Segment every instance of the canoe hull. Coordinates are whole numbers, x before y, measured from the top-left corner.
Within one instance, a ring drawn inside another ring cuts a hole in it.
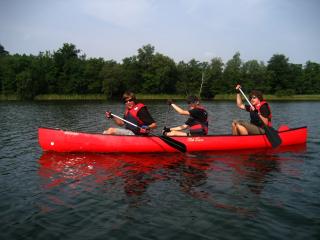
[[[118,136],[66,131],[60,129],[42,128],[38,128],[38,136],[39,144],[44,151],[65,152],[94,152],[98,153],[123,152],[177,152],[177,149],[171,147],[158,137],[154,136],[142,137],[144,136]],[[209,135],[211,136],[195,137],[173,137],[173,139],[185,144],[188,152],[203,151],[215,151],[247,149],[266,148],[271,148],[271,145],[265,135],[243,136],[221,135]],[[307,127],[297,128],[278,132],[283,142],[280,146],[287,146],[306,143],[307,137]]]

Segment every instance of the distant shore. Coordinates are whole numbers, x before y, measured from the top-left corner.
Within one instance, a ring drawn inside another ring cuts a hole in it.
[[[102,94],[87,94],[83,95],[75,94],[66,95],[66,94],[61,95],[57,94],[46,94],[42,95],[39,95],[34,98],[34,101],[46,101],[55,100],[53,101],[62,100],[107,100],[106,96]],[[284,96],[268,95],[264,95],[264,98],[270,101],[320,101],[320,93],[315,95],[296,95]],[[167,94],[137,94],[137,98],[143,100],[155,100],[174,99],[181,100],[187,97],[183,95]],[[235,100],[235,94],[218,94],[212,99],[207,100],[220,101],[231,101]],[[0,95],[0,101],[19,101],[19,98],[15,95]]]

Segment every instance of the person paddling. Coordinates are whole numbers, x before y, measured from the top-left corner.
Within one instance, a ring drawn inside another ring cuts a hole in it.
[[[174,108],[180,115],[184,115],[189,116],[188,120],[182,125],[177,127],[169,128],[165,127],[163,130],[163,134],[169,136],[198,136],[207,135],[208,131],[208,113],[200,104],[199,98],[195,96],[190,96],[187,98],[187,102],[189,105],[189,110],[185,110],[181,108],[172,102],[172,100],[168,100],[168,104]],[[186,132],[182,130],[189,130]]]
[[[107,111],[105,114],[108,119],[113,119],[115,123],[119,126],[125,126],[125,129],[121,128],[110,128],[103,132],[103,134],[116,135],[146,135],[153,129],[157,128],[157,124],[150,114],[146,106],[142,103],[138,103],[134,93],[127,90],[123,95],[122,99],[124,104],[125,104],[125,108],[124,119],[138,126],[137,128],[131,124],[125,122],[118,118],[114,118],[111,113],[111,111]]]
[[[265,134],[265,130],[263,126],[265,125],[271,128],[272,124],[271,121],[272,117],[271,110],[269,104],[264,100],[261,92],[257,90],[252,90],[249,96],[250,103],[252,104],[253,108],[248,105],[243,104],[240,92],[241,85],[238,84],[235,89],[237,90],[236,101],[237,106],[242,110],[244,110],[250,113],[250,123],[245,121],[239,120],[234,120],[232,123],[232,135],[250,135]]]

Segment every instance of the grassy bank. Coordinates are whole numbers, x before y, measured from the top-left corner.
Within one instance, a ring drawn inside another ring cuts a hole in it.
[[[34,100],[38,101],[45,100],[105,100],[107,99],[106,95],[100,94],[72,94],[68,95],[50,94],[42,94],[44,95],[39,95],[34,98]]]
[[[266,100],[273,101],[319,101],[320,99],[320,95],[297,95],[285,96],[267,95],[267,94],[263,96]],[[215,96],[214,100],[235,100],[235,94],[219,94]]]
[[[54,94],[45,94],[36,96],[34,100],[38,101],[51,100],[107,100],[106,96],[102,94],[85,94],[81,95],[77,94],[64,95]],[[272,101],[320,101],[320,94],[316,95],[300,95],[284,96],[268,95],[264,95],[265,99]],[[175,99],[184,99],[187,97],[183,95],[171,94],[137,94],[137,98],[143,100],[154,100]],[[235,94],[217,94],[213,100],[216,101],[235,101]],[[16,95],[10,94],[12,95],[0,95],[0,101],[14,101],[20,99]]]
[[[0,94],[0,101],[14,101],[19,100],[17,96],[13,94]]]

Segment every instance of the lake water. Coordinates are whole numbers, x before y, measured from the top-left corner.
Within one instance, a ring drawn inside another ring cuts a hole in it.
[[[116,102],[94,102],[69,101],[53,102],[0,102],[0,147],[0,239],[155,239],[320,239],[320,132],[319,128],[320,102],[271,102],[275,128],[284,123],[292,127],[308,126],[309,135],[307,144],[276,150],[237,151],[182,154],[65,154],[43,153],[38,145],[37,138],[37,128],[41,126],[91,132],[101,132],[107,127],[113,125],[103,117],[106,110],[122,115],[124,106]],[[237,109],[234,102],[203,102],[210,114],[210,134],[225,134],[230,132],[231,119],[248,119],[247,114]],[[152,101],[146,102],[159,126],[159,132],[165,124],[167,108],[165,101]],[[175,126],[185,121],[185,117],[180,116],[171,109],[168,115],[167,126]],[[178,102],[181,106],[186,107],[185,102]]]

